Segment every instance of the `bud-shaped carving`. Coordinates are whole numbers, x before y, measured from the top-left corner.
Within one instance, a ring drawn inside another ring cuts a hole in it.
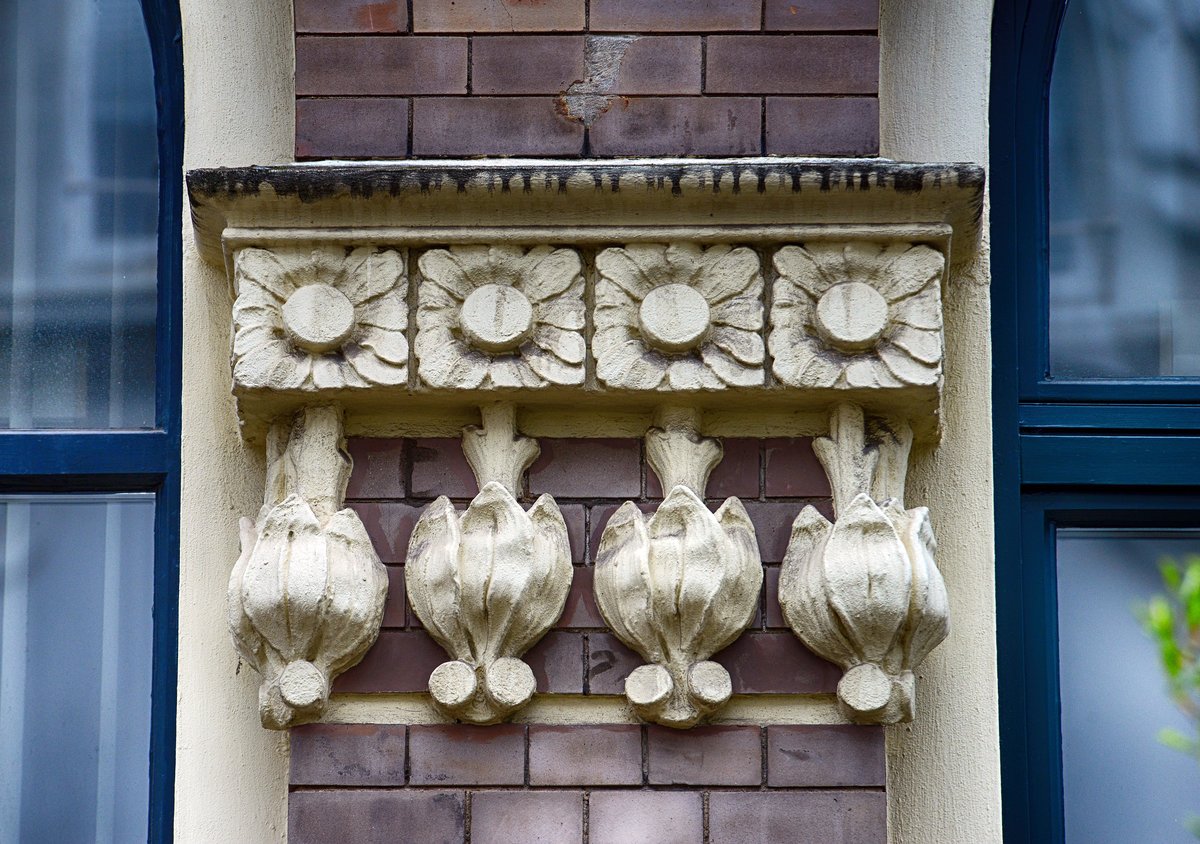
[[[753,525],[739,499],[729,497],[714,515],[701,499],[709,473],[722,456],[718,441],[697,436],[694,414],[669,410],[660,416],[660,427],[647,433],[647,459],[669,493],[654,515],[647,518],[633,502],[626,502],[606,524],[597,555],[594,589],[600,612],[619,639],[649,663],[634,670],[625,681],[626,696],[642,718],[675,728],[690,727],[727,702],[733,689],[728,671],[709,657],[733,643],[750,624],[757,608],[763,573]]]
[[[230,627],[238,653],[264,676],[258,698],[263,727],[281,729],[317,719],[326,704],[333,678],[358,662],[377,638],[387,594],[387,575],[356,512],[341,508],[350,471],[350,460],[344,449],[341,412],[337,407],[311,407],[301,411],[288,423],[277,423],[270,429],[265,503],[256,521],[241,519],[242,552],[230,577],[228,607]]]
[[[428,632],[453,658],[434,669],[428,684],[436,705],[452,717],[478,724],[497,723],[528,702],[537,689],[531,668],[518,658],[533,646],[562,614],[573,575],[566,524],[552,496],[542,495],[526,513],[513,497],[519,477],[540,452],[534,440],[517,435],[512,405],[498,405],[483,409],[484,426],[464,431],[464,448],[482,488],[463,514],[458,513],[447,497],[440,497],[423,513],[413,532],[405,568],[406,586],[413,610]]]
[[[936,545],[926,507],[905,510],[901,501],[912,434],[906,426],[880,427],[868,443],[861,408],[846,404],[833,411],[830,436],[816,440],[814,447],[830,478],[837,521],[831,525],[813,506],[806,507],[796,519],[780,577],[779,600],[789,626],[811,650],[840,665],[845,672],[837,691],[846,714],[857,722],[894,723],[913,719],[915,684],[913,671],[948,634],[949,612],[947,591],[934,559]]]

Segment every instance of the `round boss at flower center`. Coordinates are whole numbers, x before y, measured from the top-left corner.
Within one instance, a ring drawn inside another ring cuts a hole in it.
[[[655,288],[644,297],[639,310],[639,325],[642,335],[650,345],[664,352],[683,352],[693,349],[701,343],[708,331],[710,324],[710,311],[708,303],[702,294],[686,284],[674,283]]]
[[[282,307],[283,321],[288,334],[297,346],[312,352],[321,353],[331,351],[341,346],[350,337],[355,325],[354,306],[343,293],[330,285],[318,283],[301,287],[291,294]]]
[[[816,308],[816,326],[819,332],[832,347],[844,352],[859,352],[871,349],[882,335],[888,324],[888,302],[878,291],[865,282],[851,281],[833,286],[821,296]]]
[[[460,314],[460,324],[466,339],[476,348],[490,352],[505,352],[514,350],[529,338],[533,330],[533,308],[526,296],[514,287],[488,283],[476,289],[469,294],[463,303]]]

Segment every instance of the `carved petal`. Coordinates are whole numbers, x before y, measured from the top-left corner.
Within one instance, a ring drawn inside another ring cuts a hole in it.
[[[582,263],[577,252],[570,249],[557,249],[538,259],[526,277],[524,291],[532,301],[539,302],[559,295],[574,283],[582,274]]]
[[[918,386],[936,383],[939,375],[939,367],[926,365],[916,360],[906,352],[886,343],[879,348],[879,357],[887,367],[897,378],[905,383]]]
[[[407,307],[399,291],[393,291],[370,301],[361,307],[361,313],[357,320],[363,325],[376,327],[392,331],[406,331],[408,326],[408,314]]]
[[[561,329],[577,331],[583,329],[585,325],[585,305],[581,295],[577,298],[562,298],[539,303],[534,306],[535,317],[538,322],[557,327]]]
[[[897,526],[912,564],[912,604],[906,624],[903,660],[903,668],[914,669],[949,633],[949,599],[943,578],[935,562],[936,545],[927,509],[922,507],[904,512],[904,520]]]
[[[715,513],[715,517],[728,541],[728,556],[725,560],[726,569],[717,612],[707,621],[713,654],[734,642],[751,623],[758,608],[758,601],[763,579],[762,561],[753,523],[740,500],[732,497],[727,499]]]
[[[764,350],[761,338],[757,333],[728,327],[717,327],[712,331],[711,340],[716,345],[744,364],[755,366],[761,365],[764,360]]]
[[[583,383],[584,377],[584,371],[581,359],[577,364],[565,362],[557,355],[544,350],[534,343],[530,342],[521,347],[521,354],[531,369],[547,382],[555,384],[573,385]]]
[[[601,276],[619,287],[639,302],[645,297],[654,284],[633,256],[640,251],[632,245],[627,248],[613,248],[602,250],[596,257],[596,267]],[[656,247],[660,252],[663,247]],[[644,252],[645,246],[639,249]]]
[[[860,661],[853,644],[828,603],[823,572],[825,547],[834,526],[811,505],[805,507],[793,523],[791,537],[780,574],[779,600],[786,622],[811,650],[845,668]]]
[[[316,517],[305,501],[294,495],[270,509],[242,579],[242,602],[246,615],[257,630],[287,661],[308,658],[309,645],[317,630],[322,608],[327,576],[326,544]]]
[[[721,381],[731,386],[753,386],[762,385],[764,378],[764,373],[761,367],[744,365],[714,345],[705,345],[701,350],[701,356],[705,364]]]
[[[433,282],[460,301],[466,298],[473,288],[467,277],[462,261],[458,256],[445,249],[432,249],[423,253],[417,262],[423,277]]]
[[[359,305],[396,288],[406,276],[406,269],[403,254],[393,249],[377,250],[365,247],[355,250],[346,260],[347,269],[353,264],[357,263],[353,270],[347,273],[346,279],[338,286],[354,305]]]
[[[795,246],[784,246],[776,252],[773,261],[775,268],[786,284],[796,285],[813,298],[817,298],[837,280],[827,274],[826,269],[818,263],[813,253],[803,247]]]
[[[403,359],[406,363],[398,365],[390,363],[382,359],[372,351],[351,345],[346,347],[343,352],[346,359],[358,374],[368,382],[381,385],[398,385],[406,382],[407,378],[406,355]]]
[[[722,387],[723,383],[704,365],[703,361],[693,357],[682,357],[670,361],[668,365],[668,382],[672,390],[684,390],[717,389]]]
[[[360,345],[372,351],[383,361],[400,366],[407,366],[409,349],[407,341],[403,333],[378,329],[369,329],[360,341]]]
[[[651,351],[638,339],[629,339],[603,352],[597,349],[597,375],[603,382],[612,387],[635,389],[656,389],[668,373],[663,356]]]
[[[539,640],[561,615],[570,589],[573,573],[567,527],[559,509],[552,497],[543,494],[528,512],[533,528],[533,567],[527,599],[523,601],[503,649],[505,655],[522,653]]]
[[[697,286],[711,305],[720,303],[739,294],[751,292],[761,296],[762,280],[759,257],[757,253],[746,247],[739,247],[723,254],[717,253],[717,260],[711,263],[697,278]],[[711,253],[720,248],[715,246],[707,250]]]
[[[888,340],[907,353],[917,361],[928,365],[935,366],[940,363],[942,357],[941,338],[940,330],[920,330],[901,325],[896,327],[888,334]]]
[[[945,262],[941,253],[928,246],[917,245],[908,250],[894,260],[887,268],[880,291],[891,302],[914,294],[941,277]]]
[[[533,339],[536,344],[543,349],[550,352],[563,361],[570,364],[582,364],[585,356],[585,345],[582,335],[577,332],[566,331],[547,325],[540,325],[535,328]]]
[[[269,292],[280,300],[286,300],[296,288],[289,278],[291,273],[275,253],[268,250],[256,248],[249,248],[239,251],[235,263],[237,286],[240,293],[243,283],[255,285]]]
[[[378,634],[386,601],[388,577],[357,514],[353,510],[343,509],[333,515],[325,528],[328,552],[328,584],[322,629],[320,656],[327,672],[339,673],[359,661]]]
[[[473,657],[467,638],[460,609],[460,588],[458,570],[458,551],[461,539],[458,515],[449,499],[443,496],[434,501],[421,516],[414,528],[409,544],[405,568],[406,591],[414,612],[432,637],[456,659],[467,660]]]
[[[757,331],[761,329],[763,324],[763,306],[761,298],[757,296],[739,296],[729,299],[711,308],[711,319],[714,325],[725,325],[750,331]]]
[[[651,588],[649,564],[649,537],[644,516],[633,502],[625,502],[609,520],[605,526],[597,553],[594,577],[594,592],[598,607],[607,624],[622,642],[651,662],[663,662],[667,657],[656,631],[656,620],[651,608]]]
[[[461,540],[458,552],[458,568],[461,587],[460,606],[478,664],[487,664],[501,655],[500,649],[512,623],[513,610],[525,593],[531,577],[533,541],[532,523],[509,492],[499,483],[489,481],[472,501],[460,522]]]
[[[841,510],[825,549],[823,568],[829,602],[845,627],[863,661],[882,662],[894,643],[908,613],[912,576],[911,568],[903,543],[883,511],[866,493],[855,496],[848,506]]]

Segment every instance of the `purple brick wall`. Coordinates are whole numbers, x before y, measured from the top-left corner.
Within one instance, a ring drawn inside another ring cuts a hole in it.
[[[308,725],[291,731],[290,842],[386,841],[395,844],[441,842],[619,844],[699,844],[703,842],[849,844],[883,844],[886,840],[883,734],[881,728],[845,726],[702,727],[685,732],[638,725],[505,725],[482,728],[462,725]]]
[[[301,159],[490,156],[612,157],[619,156],[723,156],[767,154],[872,156],[878,153],[878,0],[423,0],[371,2],[360,0],[296,0],[296,155]]]

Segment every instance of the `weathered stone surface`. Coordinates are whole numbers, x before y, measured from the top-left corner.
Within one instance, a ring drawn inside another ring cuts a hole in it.
[[[540,246],[528,250],[507,246],[464,246],[426,251],[419,260],[423,281],[418,294],[416,350],[420,379],[429,386],[445,388],[536,388],[552,385],[575,385],[583,383],[585,348],[583,333],[585,319],[583,267],[576,251]]]
[[[782,247],[773,257],[778,276],[774,287],[768,344],[773,358],[773,372],[784,384],[797,387],[870,388],[936,385],[941,381],[942,363],[941,279],[945,265],[944,255],[929,246],[904,243],[851,242]]]
[[[599,276],[595,292],[595,332],[592,342],[597,377],[608,386],[622,389],[688,391],[723,389],[728,386],[762,385],[764,350],[760,334],[763,318],[763,280],[758,254],[749,248],[718,245],[705,248],[689,243],[669,244],[636,244],[601,251],[595,260]]]
[[[709,658],[732,642],[751,624],[757,610],[763,574],[752,523],[738,499],[730,498],[713,515],[701,500],[709,472],[720,459],[720,446],[714,440],[698,437],[686,411],[666,411],[647,437],[648,459],[670,492],[649,520],[634,502],[625,502],[607,523],[598,549],[594,579],[597,604],[608,625],[623,643],[639,653],[648,663],[635,669],[625,680],[625,694],[641,717],[672,727],[688,727],[724,704],[733,692],[727,670]]]
[[[360,660],[378,636],[387,595],[388,577],[356,512],[341,508],[350,471],[339,407],[312,407],[273,427],[269,441],[265,502],[256,520],[241,519],[242,552],[229,577],[228,621],[235,645],[242,658],[264,676],[259,693],[260,714],[264,728],[281,729],[316,719],[325,707],[333,679]]]
[[[430,676],[429,689],[437,705],[455,718],[476,723],[496,723],[529,701],[537,686],[531,667],[519,658],[542,637],[562,613],[570,587],[573,568],[566,524],[552,497],[544,495],[526,513],[513,497],[521,474],[538,455],[536,441],[517,434],[513,406],[501,403],[483,409],[484,426],[464,430],[464,450],[482,488],[461,515],[447,497],[440,497],[424,512],[413,531],[405,568],[407,592],[413,611],[431,635],[453,658],[437,667]]]
[[[234,258],[236,299],[233,310],[233,373],[235,388],[314,391],[329,389],[400,385],[407,382],[408,340],[407,276],[403,251],[362,247],[350,251],[321,247],[312,249],[284,248],[273,250],[250,248],[239,250]]]
[[[888,723],[912,720],[915,691],[914,669],[949,633],[948,593],[934,559],[936,545],[926,508],[904,509],[902,501],[912,432],[902,422],[876,426],[869,440],[861,408],[850,404],[838,406],[832,414],[830,436],[817,439],[813,445],[830,478],[837,520],[832,524],[810,505],[797,517],[780,576],[779,601],[790,627],[810,648],[845,670],[837,692],[847,716],[861,722]]]

